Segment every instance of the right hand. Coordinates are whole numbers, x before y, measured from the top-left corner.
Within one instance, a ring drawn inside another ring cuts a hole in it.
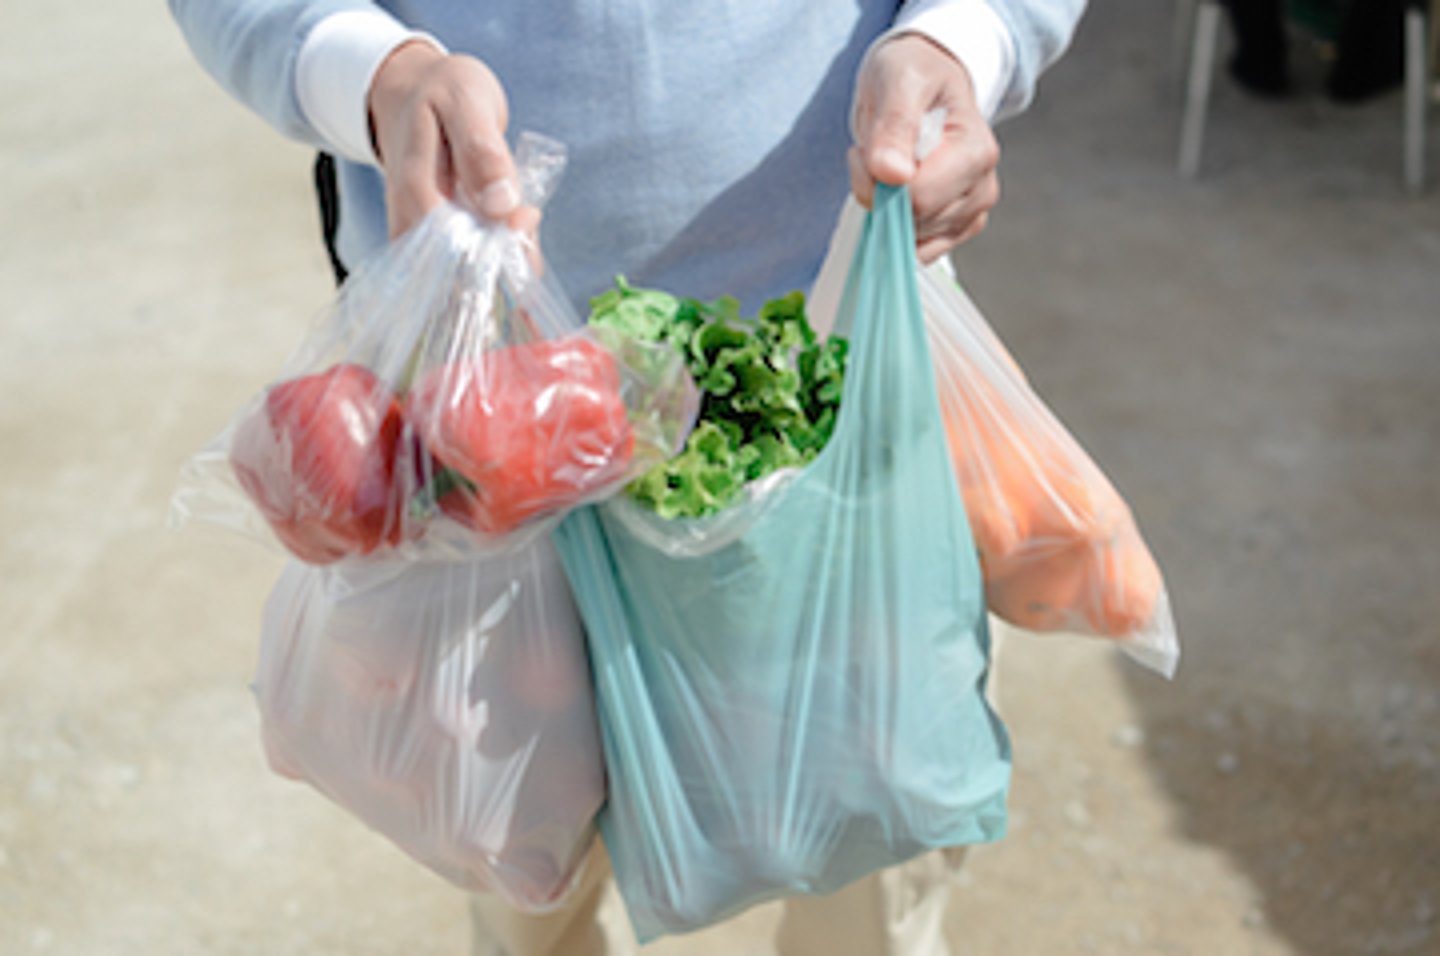
[[[857,141],[849,156],[853,193],[864,207],[871,206],[876,182],[909,186],[913,206],[918,258],[927,265],[982,231],[999,196],[998,166],[999,148],[989,124],[978,106],[970,71],[949,52],[925,36],[904,33],[881,44],[866,57],[857,80],[855,127]],[[944,134],[935,149],[920,163],[913,158],[922,117],[937,106],[945,109]]]
[[[531,233],[539,223],[539,210],[524,206],[514,162],[505,138],[509,107],[500,81],[484,63],[470,56],[443,53],[425,41],[410,41],[396,48],[379,67],[366,97],[374,142],[384,175],[389,232],[392,239],[409,229],[445,200],[453,200],[476,213]]]

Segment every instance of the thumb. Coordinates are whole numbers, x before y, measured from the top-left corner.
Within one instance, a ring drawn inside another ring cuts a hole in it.
[[[917,172],[915,153],[920,121],[924,106],[919,96],[896,83],[884,84],[877,92],[867,124],[859,130],[860,155],[866,172],[876,181],[895,186],[908,184]]]

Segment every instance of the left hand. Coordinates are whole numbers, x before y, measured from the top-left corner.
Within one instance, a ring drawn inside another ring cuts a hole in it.
[[[977,104],[970,74],[964,65],[931,40],[919,34],[903,34],[881,44],[868,55],[857,80],[854,129],[857,142],[848,153],[852,189],[863,206],[872,205],[875,182],[909,186],[914,210],[918,257],[924,263],[930,263],[982,231],[999,196],[998,143]],[[944,133],[939,145],[918,163],[914,155],[922,115],[939,106],[946,110]]]

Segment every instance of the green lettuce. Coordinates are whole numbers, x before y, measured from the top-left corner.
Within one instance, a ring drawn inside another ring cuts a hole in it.
[[[702,396],[698,422],[683,451],[630,483],[626,492],[665,518],[701,517],[721,511],[741,495],[745,485],[783,468],[802,466],[817,457],[833,433],[843,386],[848,342],[837,336],[819,340],[805,313],[805,297],[798,292],[767,302],[754,318],[741,317],[737,300],[726,297],[707,303],[658,291],[632,287],[621,277],[614,288],[592,299],[590,324],[649,342],[665,342],[682,354]]]

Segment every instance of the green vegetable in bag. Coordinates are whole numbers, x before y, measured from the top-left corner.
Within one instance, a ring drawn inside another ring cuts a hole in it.
[[[842,389],[848,342],[840,336],[820,340],[806,317],[804,295],[798,292],[767,302],[754,319],[741,317],[736,299],[725,297],[710,303],[631,286],[621,277],[614,288],[592,300],[590,325],[619,331],[643,341],[668,343],[681,353],[702,396],[698,422],[681,453],[632,481],[626,491],[664,518],[701,517],[719,512],[739,498],[745,485],[781,469],[805,465],[816,457],[832,435]]]

